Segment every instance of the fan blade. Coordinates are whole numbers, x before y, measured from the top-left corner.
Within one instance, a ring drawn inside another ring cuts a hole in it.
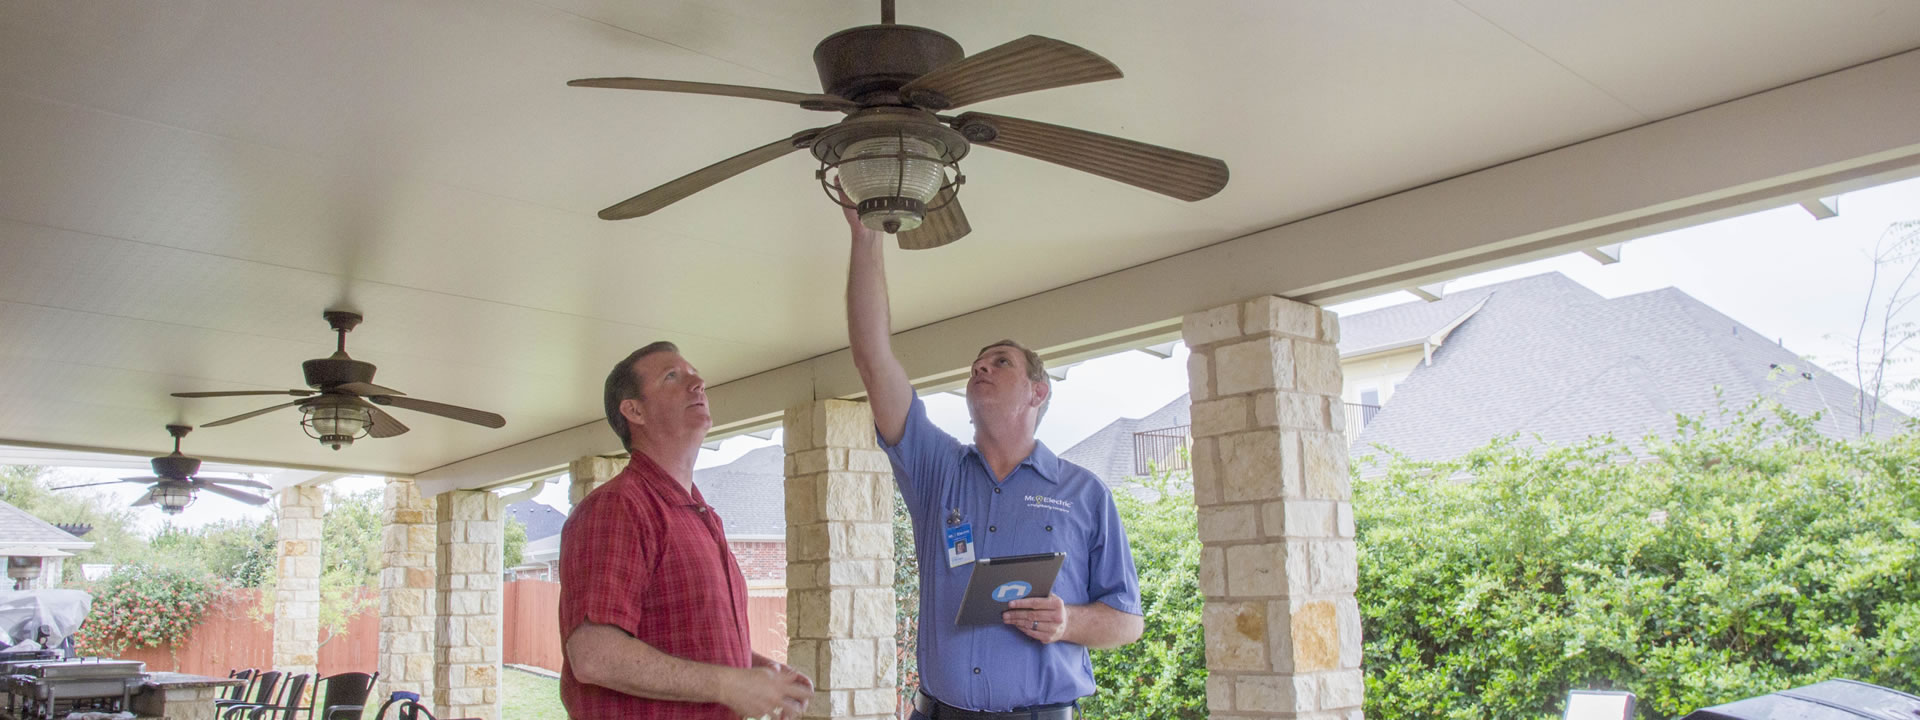
[[[811,129],[729,158],[654,188],[627,200],[602,210],[597,214],[601,219],[610,220],[628,219],[649,214],[731,177],[797,150],[796,140],[817,133],[818,129]]]
[[[859,105],[837,96],[746,86],[644,78],[614,77],[570,80],[568,86],[703,94],[763,100],[797,105],[805,109],[848,112],[859,109]]]
[[[918,250],[935,248],[955,241],[965,236],[972,230],[957,197],[957,188],[949,187],[942,192],[933,204],[946,203],[927,214],[922,224],[913,230],[898,233],[896,237],[899,247],[906,250]]]
[[[229,424],[300,404],[301,400],[273,406],[207,423],[203,423],[200,427],[215,427]]]
[[[297,397],[304,397],[313,395],[316,391],[308,390],[291,389],[276,391],[229,391],[172,393],[173,397],[188,398],[201,398],[251,396],[287,395]]]
[[[1195,201],[1212,196],[1226,185],[1229,175],[1227,165],[1221,160],[1082,130],[1021,119],[980,113],[964,113],[953,121],[954,127],[961,128],[973,123],[984,123],[997,130],[997,136],[977,144],[1019,154],[1097,175],[1186,201]]]
[[[372,417],[372,423],[369,430],[369,436],[376,438],[385,438],[399,435],[408,432],[409,428],[391,415],[376,407],[368,406]]]
[[[375,396],[368,399],[376,403],[430,414],[492,428],[504,427],[504,417],[494,413],[407,397],[383,396]]]
[[[263,505],[269,502],[268,498],[221,486],[197,481],[194,488],[204,490],[252,505]]]
[[[150,476],[134,477],[121,478],[118,482],[129,483],[150,483],[157,482],[167,479],[165,478]]]
[[[130,504],[130,506],[136,507],[154,504],[154,498],[153,494],[150,490],[140,498]]]
[[[990,99],[1051,88],[1120,78],[1123,74],[1115,65],[1097,54],[1072,44],[1036,35],[1029,35],[959,60],[914,79],[901,88],[901,96],[912,101],[914,91],[938,92],[948,100],[946,108],[958,107]]]
[[[349,393],[362,396],[375,395],[406,395],[402,392],[370,383],[350,382],[334,386],[333,390],[343,390]]]
[[[120,481],[110,481],[108,482],[101,482],[48,488],[50,491],[55,491],[108,485],[117,485]]]
[[[262,482],[244,478],[202,477],[197,476],[193,479],[202,483],[219,483],[227,486],[252,488],[264,490],[273,490],[272,485]]]

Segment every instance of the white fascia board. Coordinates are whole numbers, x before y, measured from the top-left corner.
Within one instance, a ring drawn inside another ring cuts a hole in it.
[[[1017,337],[1051,361],[1069,361],[1179,338],[1181,315],[1267,294],[1324,305],[1743,214],[1800,198],[1832,195],[1920,175],[1920,123],[1913,122],[1912,108],[1920,106],[1920,51],[1911,51],[1379,198],[901,332],[894,336],[895,353],[922,391],[958,385],[983,338]],[[822,398],[857,397],[864,392],[846,349],[709,387],[717,434],[777,423],[783,409]],[[609,432],[594,422],[416,474],[423,494],[495,485],[508,478],[561,466],[576,457],[620,451]]]

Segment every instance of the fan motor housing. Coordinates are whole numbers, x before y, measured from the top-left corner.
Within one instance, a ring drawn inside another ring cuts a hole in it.
[[[814,60],[825,92],[857,102],[874,93],[893,93],[913,79],[966,57],[959,43],[946,35],[930,29],[904,25],[873,25],[851,28],[828,36],[815,47]]]
[[[190,478],[196,474],[203,462],[199,459],[178,454],[151,458],[151,465],[155,475],[164,478]]]
[[[334,357],[313,359],[302,362],[303,372],[308,385],[316,389],[320,389],[350,382],[371,383],[376,368],[373,364],[338,356]]]

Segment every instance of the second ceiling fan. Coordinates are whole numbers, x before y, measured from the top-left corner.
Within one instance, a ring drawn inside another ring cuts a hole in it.
[[[901,248],[925,249],[953,242],[971,231],[957,196],[964,179],[956,165],[975,144],[1054,163],[1188,201],[1210,198],[1227,184],[1229,170],[1222,160],[1072,128],[973,111],[950,117],[940,111],[1010,95],[1122,77],[1118,67],[1093,52],[1062,41],[1030,35],[967,57],[952,38],[931,29],[894,24],[893,0],[882,0],[882,24],[851,28],[829,36],[815,47],[814,58],[824,94],[687,81],[620,77],[573,80],[571,86],[720,95],[793,104],[811,110],[846,113],[845,118],[831,125],[805,130],[703,168],[598,212],[601,219],[616,220],[644,216],[740,173],[801,149],[808,149],[822,163],[816,175],[832,199],[857,211],[864,225],[897,235]]]

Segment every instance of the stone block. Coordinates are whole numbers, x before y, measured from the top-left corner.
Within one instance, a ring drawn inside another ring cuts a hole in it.
[[[1296,498],[1266,503],[1263,507],[1262,522],[1263,536],[1270,538],[1332,538],[1335,531],[1335,503],[1328,501],[1305,500]]]
[[[1278,391],[1256,395],[1252,401],[1255,427],[1264,428],[1273,427],[1298,430],[1328,430],[1331,426],[1328,410],[1329,400],[1326,396],[1299,392]]]
[[[1199,570],[1199,585],[1204,597],[1221,597],[1227,595],[1227,573],[1225,549],[1218,547],[1203,547]]]
[[[786,568],[785,581],[785,587],[789,590],[800,590],[811,589],[817,586],[815,576],[817,564],[813,563],[795,563],[790,558]]]
[[[433,676],[434,664],[432,655],[423,653],[416,655],[412,655],[405,658],[404,667],[409,678],[425,679]]]
[[[1362,705],[1364,693],[1364,677],[1362,671],[1357,669],[1341,670],[1321,674],[1318,678],[1318,701],[1316,705],[1322,709],[1356,708]]]
[[[784,488],[785,520],[788,525],[803,525],[820,521],[824,519],[821,515],[816,483],[820,475],[797,476],[789,475],[786,480]]]
[[[1202,402],[1213,398],[1210,371],[1210,354],[1202,352],[1190,352],[1187,362],[1187,367],[1191,402]]]
[[[874,503],[872,496],[874,484],[868,476],[849,473],[829,473],[820,477],[820,486],[824,497],[822,518],[837,521],[867,520]]]
[[[1340,656],[1336,609],[1332,602],[1325,600],[1297,600],[1293,602],[1274,602],[1270,606],[1271,647],[1274,671],[1302,674],[1337,669]]]
[[[1182,320],[1182,338],[1191,349],[1243,336],[1239,322],[1240,308],[1239,304],[1232,304],[1185,315]]]
[[[853,606],[851,620],[851,635],[857,638],[869,638],[892,637],[895,631],[895,593],[891,587],[876,588],[858,588],[853,591]]]
[[[1348,460],[1349,448],[1340,434],[1329,432],[1300,432],[1301,470],[1304,476],[1304,492],[1308,498],[1338,501],[1348,501],[1352,498]]]
[[[421,589],[430,589],[434,587],[436,578],[434,574],[430,569],[414,567],[407,567],[405,571],[405,577],[404,586],[408,588]]]
[[[860,715],[890,715],[896,711],[898,706],[898,697],[895,690],[890,687],[879,687],[862,690],[852,691],[853,703],[853,711]]]
[[[1332,345],[1337,345],[1340,340],[1340,320],[1337,314],[1330,310],[1321,310],[1320,335],[1320,341]]]
[[[1222,469],[1218,459],[1218,441],[1214,438],[1195,438],[1190,450],[1190,456],[1195,503],[1202,506],[1218,504],[1223,501],[1220,489]]]
[[[875,660],[875,646],[870,639],[859,638],[832,639],[826,643],[827,657],[823,658],[823,674],[814,678],[819,686],[835,689],[861,689],[871,687],[876,677]]]
[[[500,521],[471,521],[466,524],[466,533],[464,539],[468,542],[478,543],[499,544],[503,542],[502,527]]]
[[[1202,402],[1196,402],[1191,407],[1191,432],[1197,438],[1212,437],[1246,430],[1249,426],[1249,412],[1248,397],[1229,397]]]
[[[1278,597],[1288,594],[1286,567],[1288,562],[1287,547],[1283,542],[1270,544],[1240,545],[1225,548],[1228,594],[1237,597]]]
[[[799,452],[787,456],[787,473],[791,476],[811,475],[826,472],[831,468],[829,448],[820,447]]]
[[[1221,477],[1222,500],[1228,502],[1265,500],[1299,495],[1300,486],[1299,433],[1292,431],[1267,431],[1263,430],[1231,435],[1220,439],[1220,457],[1224,472]]]
[[[1296,379],[1296,387],[1303,392],[1339,396],[1342,391],[1342,377],[1337,346],[1333,344],[1303,340],[1291,340],[1291,360]]]
[[[1235,709],[1241,711],[1276,713],[1291,713],[1301,709],[1300,693],[1293,676],[1274,674],[1251,674],[1237,676],[1234,683]],[[1307,699],[1311,701],[1312,696],[1310,692]]]
[[[874,424],[871,412],[864,401],[826,400],[816,403],[823,412],[815,417],[815,425],[812,429],[819,446],[846,448],[876,448]]]
[[[1355,540],[1324,540],[1309,543],[1311,558],[1311,578],[1310,591],[1317,593],[1351,593],[1357,590],[1357,553]]]
[[[1336,503],[1336,536],[1344,538],[1353,538],[1356,534],[1355,521],[1352,503],[1343,501]]]
[[[1220,603],[1207,603],[1203,609],[1203,631],[1205,635],[1207,664],[1210,670],[1247,670],[1264,671],[1268,669],[1266,656],[1268,641],[1268,611],[1264,602],[1224,602]]]
[[[812,423],[814,416],[814,404],[810,403],[785,409],[782,417],[783,443],[788,454],[814,448],[813,440]]]
[[[469,644],[482,647],[494,645],[500,643],[500,617],[496,614],[465,618],[466,628],[466,639]]]
[[[834,560],[827,564],[828,573],[826,585],[836,588],[845,588],[880,585],[880,578],[876,575],[873,561],[865,559]]]
[[[474,664],[461,667],[462,675],[460,682],[467,687],[479,687],[483,688],[496,685],[499,680],[498,671],[495,667],[484,664]]]
[[[830,552],[828,537],[828,527],[826,523],[799,526],[789,525],[787,529],[788,542],[787,553],[790,561],[823,561],[828,559]]]
[[[486,559],[481,545],[468,543],[457,543],[449,546],[449,564],[443,568],[443,572],[452,573],[464,573],[483,572],[487,569]]]
[[[1255,539],[1257,535],[1257,505],[1226,505],[1199,508],[1197,514],[1197,527],[1200,539],[1205,543]]]
[[[850,545],[847,549],[849,557],[879,558],[891,556],[893,545],[893,529],[891,523],[869,522],[854,523],[848,537]]]
[[[800,672],[817,681],[819,665],[818,650],[822,641],[814,639],[790,639],[788,646],[788,652],[787,663]]]
[[[1213,354],[1214,390],[1222,397],[1263,390],[1294,388],[1295,358],[1295,341],[1273,338],[1261,337],[1255,339],[1219,347]]]
[[[1343,669],[1356,669],[1361,667],[1362,655],[1362,621],[1356,598],[1349,595],[1334,600],[1336,625],[1339,635],[1339,667]]]
[[[891,475],[893,471],[892,465],[885,452],[876,448],[870,449],[855,448],[848,450],[848,457],[845,470],[853,472],[882,473]]]
[[[1244,312],[1246,334],[1267,333],[1285,335],[1313,340],[1319,337],[1318,327],[1322,310],[1316,306],[1273,296],[1262,296],[1247,302]]]
[[[1214,673],[1210,672],[1207,679],[1205,689],[1208,709],[1212,711],[1235,710],[1234,687],[1235,676],[1222,673]]]

